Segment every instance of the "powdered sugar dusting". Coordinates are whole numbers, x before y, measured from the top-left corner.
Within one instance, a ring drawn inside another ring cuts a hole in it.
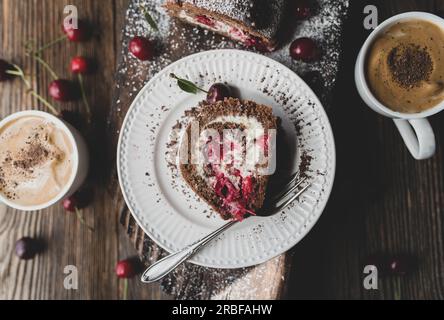
[[[340,37],[342,30],[343,23],[347,15],[347,11],[349,4],[349,0],[318,0],[319,4],[319,9],[317,14],[306,21],[301,21],[294,30],[291,39],[296,39],[302,37],[307,37],[316,40],[322,52],[321,58],[318,62],[310,63],[306,63],[294,60],[290,57],[289,52],[291,41],[287,42],[281,49],[275,52],[268,54],[268,56],[290,68],[303,78],[319,97],[327,110],[330,104],[331,94],[335,84],[339,66],[339,62],[341,51],[341,41]]]
[[[127,20],[124,35],[122,58],[123,66],[119,71],[122,75],[127,75],[128,80],[125,85],[132,88],[131,98],[136,95],[147,81],[164,68],[173,62],[183,57],[194,53],[213,49],[232,48],[251,50],[238,43],[204,29],[188,25],[174,19],[170,18],[163,7],[164,0],[132,0],[127,13]],[[296,22],[290,37],[277,51],[265,54],[290,68],[304,79],[320,98],[325,108],[329,108],[331,93],[334,87],[338,70],[341,50],[340,36],[343,22],[346,16],[349,0],[319,0],[319,9],[316,15],[305,21]],[[317,41],[322,51],[322,57],[318,62],[308,63],[293,60],[288,53],[292,40],[300,37],[310,37]],[[149,37],[155,44],[158,54],[154,60],[142,63],[130,54],[127,49],[129,40],[136,35]],[[145,20],[143,14],[142,6],[147,8],[157,23],[160,31],[154,31]]]

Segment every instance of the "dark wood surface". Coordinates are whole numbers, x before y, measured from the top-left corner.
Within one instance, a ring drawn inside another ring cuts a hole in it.
[[[440,115],[431,118],[438,142],[438,150],[435,158],[420,162],[414,161],[404,146],[392,122],[372,112],[365,107],[355,92],[353,81],[353,65],[360,44],[368,33],[362,28],[363,4],[352,0],[352,11],[344,35],[345,54],[334,104],[329,114],[336,137],[338,152],[338,174],[332,198],[320,222],[313,230],[292,252],[292,267],[285,281],[288,288],[285,298],[382,299],[392,299],[398,297],[405,299],[444,299],[444,258],[443,243],[444,173],[443,160],[444,116]],[[95,203],[84,212],[88,223],[95,225],[96,231],[92,233],[81,227],[75,217],[65,213],[60,206],[31,215],[10,210],[0,213],[0,298],[11,299],[117,299],[121,297],[122,285],[113,274],[116,260],[136,254],[120,223],[122,205],[115,183],[109,183],[114,171],[104,170],[93,179],[95,190]],[[24,55],[22,44],[25,40],[33,38],[45,43],[59,35],[63,6],[72,2],[79,7],[80,15],[92,19],[101,34],[85,45],[60,45],[44,55],[63,77],[70,77],[67,68],[70,57],[79,54],[96,57],[100,63],[99,72],[86,80],[95,114],[95,138],[104,142],[112,127],[107,126],[107,116],[111,110],[114,76],[121,44],[119,37],[128,0],[46,0],[34,1],[0,0],[0,56],[21,65],[36,78],[35,84],[44,92],[50,78]],[[376,253],[405,253],[416,255],[420,262],[419,269],[407,277],[382,279],[379,291],[365,291],[362,285],[363,276],[361,262],[369,255]],[[0,85],[0,114],[4,116],[15,111],[39,107],[26,93],[19,81]],[[381,20],[395,13],[412,10],[422,10],[443,14],[444,1],[381,0],[378,6]],[[32,262],[21,262],[12,254],[15,240],[25,235],[43,238],[47,244],[47,250]],[[162,291],[159,285],[143,286],[135,279],[130,282],[130,298],[141,299],[172,298]],[[63,288],[63,267],[71,264],[78,265],[80,285],[79,291],[68,291]],[[114,150],[100,148],[106,143],[95,143],[94,155],[105,163]],[[70,104],[62,106],[67,109],[78,109],[81,105]],[[141,234],[136,239],[143,241]]]
[[[115,278],[114,271],[117,260],[138,255],[133,249],[119,223],[120,214],[115,208],[114,198],[107,190],[109,172],[98,171],[93,183],[95,187],[95,200],[93,205],[83,212],[88,223],[95,226],[96,231],[92,233],[78,223],[75,215],[67,213],[59,206],[37,213],[27,214],[10,210],[0,213],[0,299],[118,299],[122,297],[123,283]],[[95,117],[95,129],[92,137],[106,141],[105,130],[106,120],[112,99],[111,93],[114,86],[114,79],[117,61],[117,54],[120,50],[120,38],[124,15],[127,5],[127,0],[87,0],[67,1],[55,0],[33,1],[1,0],[0,5],[0,53],[1,57],[20,65],[34,78],[33,83],[40,92],[45,93],[50,76],[24,55],[23,43],[27,40],[34,39],[43,44],[60,36],[64,5],[73,4],[78,7],[80,17],[92,21],[99,34],[86,44],[61,44],[46,52],[44,56],[61,77],[72,78],[68,70],[70,58],[78,54],[93,57],[99,62],[99,71],[85,80]],[[16,111],[33,108],[41,108],[26,92],[21,82],[17,81],[0,84],[0,112],[2,117]],[[23,236],[30,236],[42,239],[46,242],[46,250],[33,261],[25,262],[19,261],[13,253],[15,241]],[[165,298],[157,286],[151,288],[142,285],[135,279],[130,282],[129,298],[154,299]],[[66,265],[77,265],[79,273],[79,291],[68,291],[64,289],[63,282],[64,277],[63,270]],[[106,164],[106,159],[100,157],[105,151],[103,142],[95,144],[91,153]],[[73,103],[57,106],[66,109],[81,110],[81,104]]]
[[[431,160],[415,161],[410,155],[392,121],[377,114],[364,106],[355,89],[353,77],[354,65],[360,46],[370,32],[363,29],[363,9],[365,1],[352,1],[349,23],[345,26],[344,41],[345,50],[339,84],[335,94],[336,98],[330,116],[336,140],[338,157],[337,177],[330,202],[320,222],[294,251],[293,268],[291,272],[289,298],[379,299],[444,299],[444,253],[443,249],[444,225],[444,186],[443,182],[444,130],[444,114],[430,118],[437,138],[437,153]],[[363,288],[363,264],[371,254],[394,254],[410,254],[419,259],[419,269],[408,276],[380,279],[378,291],[368,291]],[[444,1],[382,0],[369,3],[377,5],[381,21],[395,14],[413,10],[428,11],[443,16]]]

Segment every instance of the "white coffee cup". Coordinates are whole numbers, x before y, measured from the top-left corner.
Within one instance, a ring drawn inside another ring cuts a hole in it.
[[[24,111],[22,112],[15,113],[7,117],[0,122],[0,129],[12,121],[25,117],[39,117],[49,121],[65,133],[71,143],[73,152],[72,157],[72,166],[73,170],[70,179],[57,196],[46,203],[33,206],[25,206],[19,205],[8,199],[0,192],[0,203],[15,209],[25,211],[35,211],[47,208],[57,203],[66,197],[68,197],[78,190],[84,182],[87,176],[89,167],[89,156],[86,144],[83,138],[79,132],[69,124],[51,114],[40,111]]]
[[[407,147],[415,159],[421,160],[429,158],[434,155],[436,148],[435,136],[432,128],[427,118],[443,110],[444,108],[444,101],[434,107],[419,113],[410,114],[397,112],[390,109],[381,103],[372,93],[368,85],[366,77],[366,63],[367,55],[373,43],[378,36],[396,23],[412,20],[424,20],[435,24],[439,26],[444,30],[444,19],[432,14],[423,12],[409,12],[394,16],[380,24],[370,35],[364,44],[359,54],[355,69],[355,81],[359,94],[368,106],[375,111],[383,115],[393,119]]]

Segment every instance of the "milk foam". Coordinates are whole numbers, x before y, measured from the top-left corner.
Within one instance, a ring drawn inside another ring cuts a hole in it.
[[[26,116],[13,120],[0,129],[0,193],[10,201],[22,206],[36,206],[44,204],[57,197],[71,180],[74,173],[73,146],[67,134],[55,124],[45,118],[37,116]]]

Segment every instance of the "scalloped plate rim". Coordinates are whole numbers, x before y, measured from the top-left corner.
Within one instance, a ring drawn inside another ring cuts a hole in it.
[[[286,246],[284,250],[275,254],[259,259],[253,263],[249,263],[237,265],[219,265],[216,263],[207,263],[199,261],[194,258],[189,259],[188,262],[199,266],[210,268],[229,269],[237,269],[255,266],[264,263],[284,254],[295,246],[307,236],[317,223],[322,215],[328,203],[333,189],[336,173],[336,149],[334,135],[328,116],[322,104],[317,96],[301,77],[288,67],[275,60],[265,56],[251,52],[237,49],[215,49],[192,54],[182,58],[170,64],[159,72],[148,81],[138,93],[133,100],[126,114],[120,130],[119,138],[117,148],[117,170],[119,183],[126,205],[140,228],[160,247],[167,252],[171,253],[170,249],[167,247],[148,230],[138,215],[134,213],[134,209],[130,203],[128,194],[123,185],[123,178],[121,172],[121,152],[123,136],[129,121],[129,116],[148,87],[169,70],[186,61],[201,56],[223,52],[231,52],[244,55],[250,55],[278,65],[297,78],[304,86],[304,90],[309,93],[318,107],[317,109],[326,121],[324,129],[331,138],[330,144],[331,152],[331,181],[328,185],[328,189],[322,190],[325,195],[325,200],[319,208],[319,214],[307,224],[303,231],[303,235],[293,243]]]

